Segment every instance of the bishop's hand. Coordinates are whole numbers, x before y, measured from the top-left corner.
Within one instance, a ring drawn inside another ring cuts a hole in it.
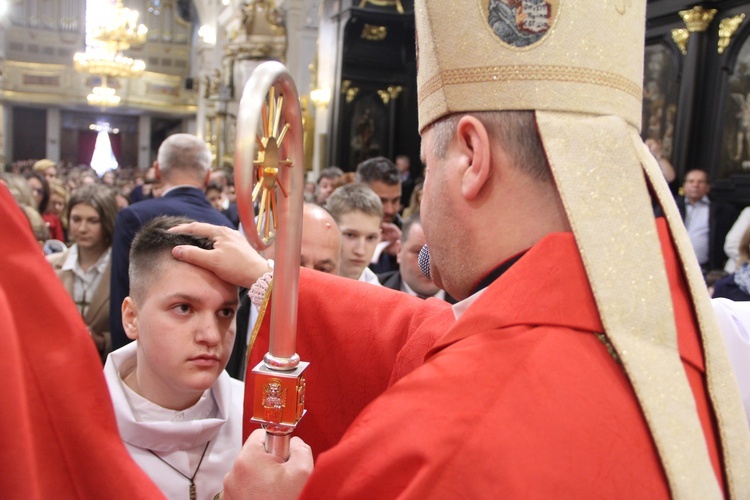
[[[207,238],[213,240],[213,250],[206,250],[193,246],[176,246],[171,253],[177,259],[206,269],[223,280],[236,285],[248,288],[258,280],[265,273],[271,271],[268,261],[259,255],[239,232],[226,227],[204,223],[195,222],[187,224],[182,224],[170,229],[169,232],[184,233]]]
[[[297,499],[313,469],[313,460],[310,447],[297,437],[292,437],[290,443],[290,458],[285,462],[278,456],[265,452],[265,431],[258,429],[249,436],[242,449],[231,471],[225,476],[222,500],[239,500],[259,498],[275,500]]]

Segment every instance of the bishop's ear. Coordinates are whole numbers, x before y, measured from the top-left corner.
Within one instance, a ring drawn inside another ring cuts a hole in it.
[[[489,136],[484,124],[475,117],[466,115],[462,117],[457,125],[456,136],[459,148],[462,155],[462,161],[466,162],[463,166],[462,183],[462,194],[468,201],[476,198],[488,181],[492,167]]]
[[[124,299],[121,310],[122,310],[122,317],[123,327],[127,337],[133,340],[137,340],[138,336],[138,309],[135,301],[130,295]]]

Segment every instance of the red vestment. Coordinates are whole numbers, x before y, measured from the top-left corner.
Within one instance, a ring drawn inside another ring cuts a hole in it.
[[[302,496],[306,498],[591,498],[669,498],[669,488],[654,443],[629,381],[621,365],[610,355],[596,307],[572,233],[555,233],[542,239],[485,291],[457,322],[444,315],[451,312],[437,300],[422,301],[301,270],[298,348],[301,358],[312,362],[307,378],[307,415],[297,431],[321,455]],[[718,447],[706,399],[703,359],[692,310],[665,225],[658,222],[677,319],[680,352],[694,395],[714,467],[722,482]],[[349,417],[370,401],[336,445],[337,436]],[[261,336],[252,357],[258,359],[268,346]]]
[[[80,315],[34,239],[27,220],[6,188],[0,184],[0,339],[0,350],[4,357],[0,365],[4,407],[0,418],[0,497],[17,499],[84,499],[105,498],[110,499],[163,498],[159,491],[129,456],[118,434],[111,402],[104,379],[100,360]]]

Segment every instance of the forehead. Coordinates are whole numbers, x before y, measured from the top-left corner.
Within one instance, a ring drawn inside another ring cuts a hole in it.
[[[78,203],[72,207],[70,211],[70,215],[85,216],[85,217],[92,216],[98,216],[98,212],[94,207],[87,203]]]
[[[352,230],[365,233],[379,232],[381,219],[376,215],[369,215],[359,211],[354,211],[341,215],[339,218],[339,226],[342,231],[347,230]]]
[[[149,277],[151,282],[145,289],[144,297],[146,300],[152,298],[164,299],[178,295],[191,298],[201,302],[219,305],[229,302],[237,302],[238,290],[236,286],[219,278],[214,274],[197,266],[176,260],[167,252],[158,259],[153,272]]]
[[[314,221],[310,223],[306,220],[303,226],[302,230],[301,253],[307,255],[318,251],[329,252],[336,257],[340,252],[340,245],[341,239],[339,231],[335,224],[331,224],[318,221]]]
[[[698,171],[694,171],[689,173],[688,172],[686,179],[688,180],[703,181],[707,182],[708,178],[707,179],[707,174],[704,172]]]
[[[391,198],[400,197],[401,192],[401,188],[400,184],[389,185],[381,181],[374,181],[367,185],[382,199],[386,199]]]

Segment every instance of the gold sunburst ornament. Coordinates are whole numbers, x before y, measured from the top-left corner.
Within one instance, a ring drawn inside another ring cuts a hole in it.
[[[289,158],[281,160],[280,155],[285,137],[290,128],[289,122],[284,124],[279,131],[284,103],[284,95],[276,97],[275,87],[271,86],[267,99],[262,109],[262,137],[256,134],[256,141],[258,148],[257,158],[253,163],[256,170],[256,184],[253,190],[252,197],[253,203],[258,205],[259,209],[256,225],[256,230],[264,244],[269,244],[278,228],[277,201],[277,186],[284,197],[288,197],[288,191],[279,177],[281,167],[291,168],[294,164]]]

